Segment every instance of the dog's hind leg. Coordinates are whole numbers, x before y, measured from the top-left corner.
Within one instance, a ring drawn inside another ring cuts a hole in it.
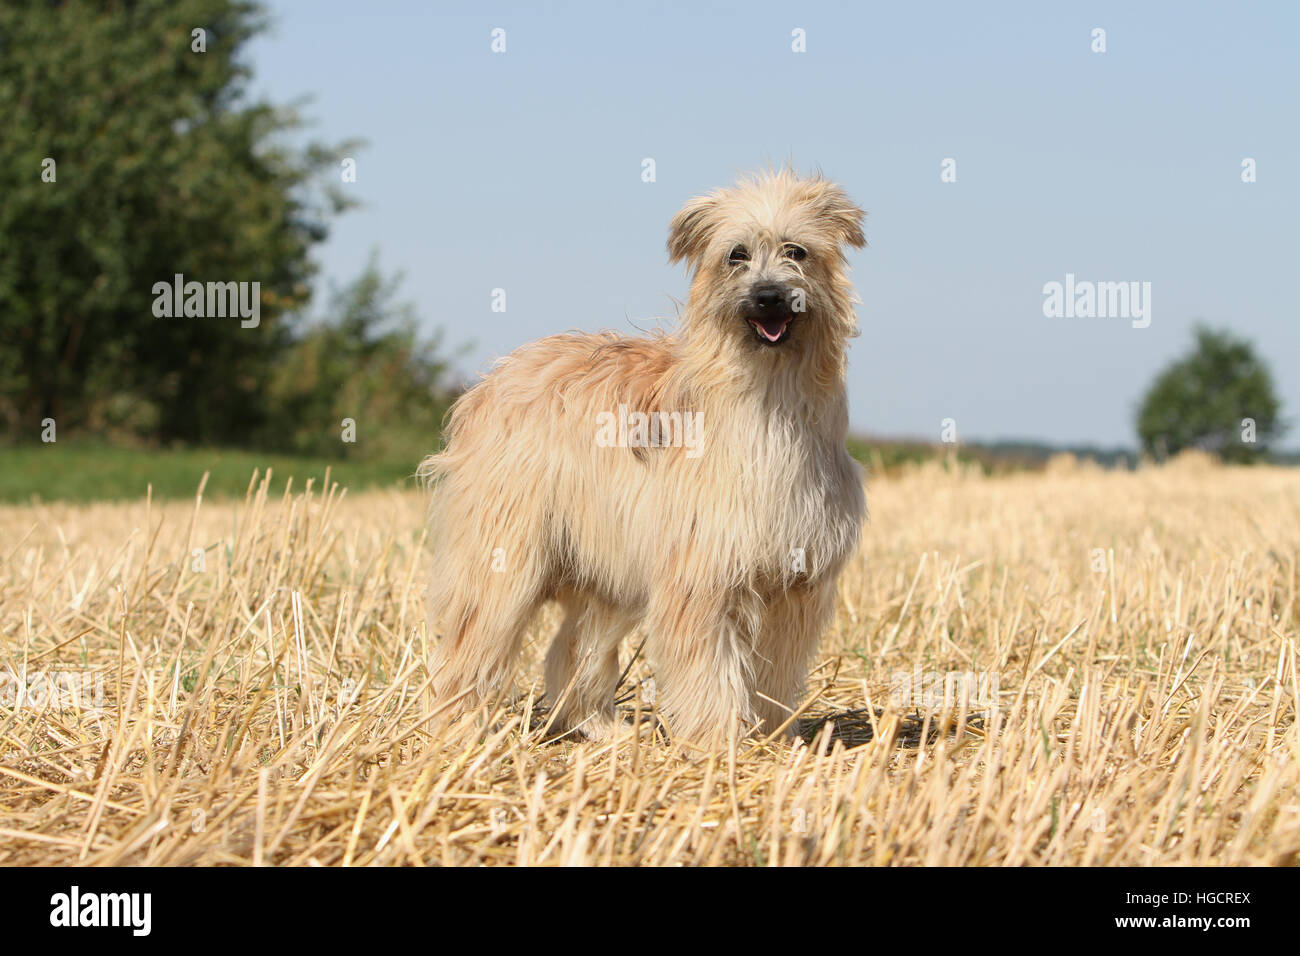
[[[433,700],[454,714],[468,710],[500,691],[508,680],[521,647],[525,628],[545,596],[547,572],[543,550],[534,545],[535,537],[518,535],[517,525],[501,527],[477,525],[468,520],[438,527],[449,531],[435,545],[434,571],[429,593],[431,632],[437,639],[431,658]]]
[[[547,654],[545,663],[546,693],[555,716],[552,730],[577,732],[590,739],[604,739],[616,729],[615,697],[619,676],[619,641],[631,628],[635,620],[628,613],[594,596],[566,592],[559,599],[564,611],[564,618]]]

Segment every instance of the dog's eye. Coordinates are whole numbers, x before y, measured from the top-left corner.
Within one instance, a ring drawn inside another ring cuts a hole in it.
[[[750,255],[744,246],[739,245],[732,248],[727,261],[732,264],[750,261]]]
[[[790,260],[797,262],[803,261],[807,256],[807,250],[802,247],[792,243],[787,243],[783,249],[783,255]]]

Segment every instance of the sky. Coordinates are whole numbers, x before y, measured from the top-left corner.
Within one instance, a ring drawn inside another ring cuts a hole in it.
[[[363,205],[339,218],[318,254],[320,292],[357,277],[374,250],[384,271],[404,273],[402,292],[430,332],[441,327],[466,378],[528,341],[568,329],[639,331],[671,324],[689,283],[683,266],[669,267],[664,247],[669,219],[685,201],[754,169],[784,163],[837,180],[866,211],[867,249],[849,251],[862,334],[851,343],[848,385],[852,429],[864,435],[939,440],[945,418],[954,420],[960,441],[1028,438],[1056,444],[1135,445],[1134,410],[1157,371],[1189,348],[1195,322],[1227,328],[1252,341],[1271,367],[1292,430],[1283,447],[1300,447],[1300,185],[1300,4],[1088,3],[699,3],[471,5],[400,1],[283,0],[267,4],[273,29],[249,45],[250,92],[279,104],[309,96],[310,136],[330,143],[361,137],[351,194]],[[1150,291],[1148,316],[1045,316],[1045,284],[1131,281]],[[493,289],[506,290],[506,312],[492,311]],[[505,52],[492,51],[496,29],[504,30]],[[1256,181],[1243,183],[1243,161],[1250,159]],[[654,182],[642,181],[646,159],[654,162]]]

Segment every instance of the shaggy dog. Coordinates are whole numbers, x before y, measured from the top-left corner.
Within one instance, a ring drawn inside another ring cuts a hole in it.
[[[862,212],[835,184],[782,169],[689,201],[670,223],[668,258],[688,263],[694,275],[678,332],[637,339],[608,333],[554,335],[517,350],[457,401],[450,414],[445,447],[419,469],[434,487],[430,522],[435,559],[430,596],[434,698],[464,709],[498,692],[510,675],[526,626],[542,601],[559,601],[565,615],[544,664],[547,694],[560,727],[596,739],[615,729],[620,638],[643,626],[658,688],[658,707],[674,734],[700,746],[717,746],[737,718],[744,732],[776,730],[796,709],[819,637],[832,615],[838,574],[856,548],[865,509],[861,472],[846,451],[846,341],[857,330],[843,247],[863,247]]]

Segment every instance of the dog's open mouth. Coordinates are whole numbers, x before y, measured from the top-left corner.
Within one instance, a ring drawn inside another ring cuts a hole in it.
[[[789,311],[775,315],[758,317],[748,317],[747,321],[752,326],[761,342],[768,345],[775,345],[784,341],[789,335],[789,329],[793,316]]]

